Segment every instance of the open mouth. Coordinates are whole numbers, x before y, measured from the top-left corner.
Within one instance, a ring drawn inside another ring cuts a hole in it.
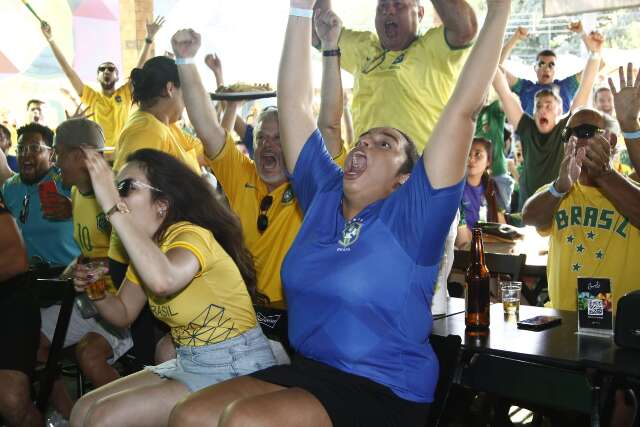
[[[396,22],[392,21],[385,21],[384,26],[385,35],[389,38],[394,38],[398,36],[398,25]]]
[[[35,166],[33,163],[29,162],[23,162],[20,167],[22,172],[26,174],[31,174],[35,172]]]
[[[549,119],[545,117],[541,117],[539,120],[540,126],[548,126],[550,122],[549,123]]]
[[[266,152],[261,154],[260,158],[261,162],[260,162],[263,169],[267,171],[273,171],[278,168],[278,159],[275,154],[274,154],[270,152]]]
[[[344,174],[347,179],[355,179],[359,177],[366,170],[367,166],[367,158],[365,154],[359,151],[352,152],[345,165]]]

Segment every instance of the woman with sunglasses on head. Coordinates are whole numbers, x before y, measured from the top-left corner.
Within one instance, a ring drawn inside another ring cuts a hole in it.
[[[134,418],[139,425],[166,425],[172,407],[190,393],[220,381],[270,366],[275,363],[273,353],[257,322],[251,299],[255,284],[255,272],[250,255],[243,243],[239,222],[229,209],[217,201],[209,184],[172,156],[155,150],[143,149],[131,154],[118,176],[118,184],[114,187],[112,170],[99,155],[86,151],[86,163],[96,197],[131,258],[131,264],[118,294],[96,301],[96,307],[104,319],[117,326],[128,326],[148,302],[154,315],[171,327],[172,338],[177,345],[177,358],[113,382],[84,396],[73,409],[71,423],[75,426],[93,425],[98,421],[107,425],[130,425]],[[79,266],[76,271],[76,287],[81,292],[96,279],[95,273]]]
[[[475,118],[497,67],[500,48],[510,8],[510,0],[487,0],[488,10],[484,26],[462,72],[454,92],[419,160],[413,143],[401,131],[390,127],[373,128],[359,136],[356,146],[348,153],[343,172],[331,161],[312,114],[313,89],[311,75],[311,21],[313,0],[292,0],[278,80],[278,94],[283,152],[305,220],[284,262],[281,273],[288,306],[289,340],[297,353],[291,364],[273,367],[210,387],[192,397],[207,398],[209,405],[200,405],[191,397],[172,412],[170,425],[181,426],[209,424],[221,426],[325,426],[382,425],[425,426],[438,375],[438,361],[428,341],[432,325],[430,307],[444,242],[461,200],[466,161],[473,136]],[[337,19],[329,13],[315,16],[327,27],[339,25]],[[324,52],[336,52],[337,44],[322,46]]]

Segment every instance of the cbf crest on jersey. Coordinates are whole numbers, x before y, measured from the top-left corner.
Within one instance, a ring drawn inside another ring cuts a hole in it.
[[[345,248],[350,246],[354,244],[357,240],[359,236],[362,226],[362,222],[356,221],[352,221],[347,223],[346,223],[344,228],[342,232],[342,238],[338,242],[341,246]]]

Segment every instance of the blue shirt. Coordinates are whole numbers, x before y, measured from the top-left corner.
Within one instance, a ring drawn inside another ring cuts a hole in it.
[[[475,187],[465,182],[462,200],[462,206],[464,210],[464,217],[468,228],[471,229],[476,225],[480,218],[480,207],[487,204],[484,195],[485,187],[482,183]]]
[[[245,128],[245,135],[243,139],[242,138],[242,143],[246,146],[249,156],[249,158],[254,159],[254,129],[252,125],[248,124],[247,124]]]
[[[563,113],[568,112],[572,101],[577,91],[579,84],[577,77],[573,75],[561,80],[554,80],[553,84],[543,84],[535,83],[529,80],[523,79],[518,79],[512,90],[519,96],[522,108],[526,112],[532,116],[534,113],[535,102],[534,100],[535,94],[542,89],[556,89],[563,102]]]
[[[461,198],[463,181],[454,186],[438,190],[431,187],[421,158],[406,183],[388,197],[368,206],[353,219],[346,223],[342,213],[343,172],[332,160],[317,130],[310,137],[299,156],[292,178],[295,193],[304,215],[303,224],[282,266],[281,274],[288,305],[290,344],[302,355],[349,373],[365,377],[389,388],[399,397],[416,402],[431,402],[438,377],[438,361],[428,341],[432,326],[430,308],[444,243]]]
[[[23,183],[19,175],[15,175],[5,182],[2,190],[5,203],[20,228],[26,247],[29,259],[38,257],[52,265],[59,266],[67,265],[81,253],[73,237],[73,223],[71,218],[63,221],[52,221],[44,218],[42,213],[38,188],[39,184],[46,181],[53,181],[56,185],[58,193],[66,197],[70,197],[70,190],[63,187],[59,170],[54,167],[36,184],[28,185]],[[28,195],[28,207],[24,223],[20,220],[26,195]]]

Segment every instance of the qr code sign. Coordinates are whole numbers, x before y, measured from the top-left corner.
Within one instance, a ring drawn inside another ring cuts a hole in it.
[[[603,316],[604,312],[604,305],[602,300],[598,299],[589,299],[588,302],[588,316]]]

